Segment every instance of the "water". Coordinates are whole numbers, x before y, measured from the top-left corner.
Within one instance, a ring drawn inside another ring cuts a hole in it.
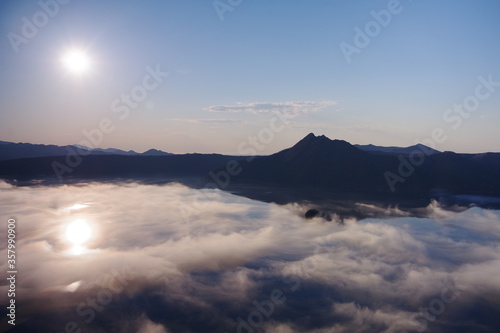
[[[392,332],[415,331],[438,332],[497,332],[500,325],[500,211],[473,208],[459,213],[444,211],[436,204],[427,208],[429,218],[402,217],[386,219],[345,220],[343,225],[318,219],[305,220],[286,207],[254,201],[217,190],[201,191],[180,185],[92,184],[66,186],[13,188],[3,182],[0,186],[0,205],[4,222],[2,226],[2,253],[6,253],[6,222],[9,217],[16,218],[17,275],[16,280],[16,325],[12,331],[66,332],[80,329],[84,332],[120,331],[127,332]],[[8,285],[3,281],[0,290],[2,296],[8,293]],[[7,272],[6,262],[2,261],[1,272]]]

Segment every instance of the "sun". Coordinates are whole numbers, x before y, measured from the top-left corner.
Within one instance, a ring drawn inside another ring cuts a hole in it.
[[[84,220],[75,220],[67,226],[65,234],[66,240],[76,246],[80,246],[87,242],[92,236],[92,231],[90,225]]]
[[[73,73],[78,74],[82,74],[88,71],[90,67],[90,60],[88,56],[84,51],[78,50],[71,50],[64,55],[62,60],[67,70]]]

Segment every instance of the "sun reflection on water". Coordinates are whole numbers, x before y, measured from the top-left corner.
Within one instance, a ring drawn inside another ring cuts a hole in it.
[[[72,245],[71,249],[69,251],[70,254],[76,255],[80,255],[88,251],[85,245],[92,237],[92,229],[90,225],[86,220],[82,219],[78,219],[71,222],[66,228],[65,233],[65,237],[66,241]]]

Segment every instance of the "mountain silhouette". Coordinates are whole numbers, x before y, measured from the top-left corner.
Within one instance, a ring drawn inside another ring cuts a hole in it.
[[[451,152],[441,153],[422,145],[418,145],[401,150],[387,151],[376,153],[364,151],[342,140],[331,140],[324,136],[316,136],[311,133],[292,147],[268,156],[258,157],[251,161],[242,161],[242,173],[235,178],[234,182],[268,184],[275,186],[299,188],[318,188],[336,191],[365,193],[426,194],[436,191],[448,191],[454,193],[470,193],[486,195],[500,195],[500,153],[472,154],[458,154]]]
[[[67,167],[63,181],[69,179],[85,179],[116,178],[145,179],[187,177],[194,179],[200,184],[214,182],[225,189],[237,186],[255,186],[266,188],[292,189],[297,192],[319,190],[325,193],[357,193],[394,196],[409,195],[416,197],[428,196],[433,193],[444,192],[456,194],[500,196],[500,153],[460,154],[449,152],[439,152],[422,145],[398,149],[391,147],[361,149],[343,140],[332,140],[324,136],[317,136],[311,133],[289,148],[268,156],[231,156],[215,154],[194,154],[172,155],[156,150],[150,150],[142,154],[126,152],[122,154],[112,149],[92,151],[89,156],[78,156],[78,147],[72,146],[76,155],[67,155],[67,147],[4,143],[0,141],[0,156],[10,155],[10,160],[0,161],[0,177],[8,180],[53,179],[57,175],[53,165]],[[229,175],[226,168],[230,164],[240,172]],[[15,156],[31,155],[42,157],[30,158],[15,158]],[[54,156],[42,156],[49,153]]]
[[[243,182],[263,182],[277,186],[300,187],[318,187],[346,191],[374,191],[381,190],[384,184],[383,171],[371,155],[342,140],[331,140],[324,136],[315,136],[312,132],[292,147],[269,156],[258,157],[251,161],[242,161],[242,172],[236,179]]]
[[[395,147],[391,146],[391,147],[378,146],[370,144],[368,145],[353,145],[357,148],[370,153],[385,154],[399,154],[408,155],[417,150],[419,150],[429,155],[436,153],[440,153],[440,151],[429,147],[422,144],[417,144],[412,146],[406,147]]]
[[[16,143],[0,141],[0,161],[5,160],[10,160],[22,158],[28,158],[54,156],[70,156],[79,155],[83,156],[88,155],[124,155],[133,156],[148,155],[152,156],[167,155],[171,154],[159,150],[151,149],[141,154],[132,150],[126,151],[114,148],[109,148],[105,149],[99,148],[90,148],[80,145],[71,145],[63,146],[23,143]]]

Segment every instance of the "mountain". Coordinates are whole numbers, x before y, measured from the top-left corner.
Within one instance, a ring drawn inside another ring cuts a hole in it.
[[[0,160],[9,160],[21,158],[27,158],[49,156],[64,156],[69,154],[74,155],[78,153],[82,153],[85,154],[85,150],[79,147],[73,146],[67,146],[45,145],[40,144],[18,143],[14,143],[10,142],[0,141]]]
[[[170,153],[164,152],[160,150],[154,149],[150,149],[142,153],[142,155],[154,156],[158,156],[173,155]]]
[[[200,184],[216,183],[222,188],[228,190],[239,187],[253,187],[262,192],[272,189],[284,193],[312,193],[319,190],[328,195],[367,194],[375,196],[386,195],[394,197],[405,196],[424,198],[436,193],[448,193],[464,195],[483,195],[500,196],[500,153],[464,154],[430,151],[423,145],[404,148],[410,154],[391,152],[369,152],[341,140],[332,140],[324,136],[316,136],[311,133],[291,147],[268,156],[230,156],[214,154],[195,154],[173,155],[152,149],[142,154],[132,153],[120,154],[115,151],[94,151],[88,156],[67,155],[67,147],[22,144],[0,143],[0,153],[5,145],[10,147],[10,157],[38,153],[60,155],[34,158],[13,159],[0,161],[0,179],[34,179],[55,178],[57,173],[73,179],[125,178],[144,179],[187,177],[196,178]],[[83,148],[69,146],[76,151]]]
[[[312,132],[292,147],[269,156],[258,157],[251,161],[241,161],[242,173],[236,177],[236,181],[247,183],[257,182],[269,184],[275,186],[300,187],[314,187],[329,188],[344,191],[381,191],[384,186],[383,170],[379,164],[375,163],[371,155],[342,140],[331,140],[324,136],[315,136]]]
[[[210,171],[239,157],[216,154],[185,154],[183,155],[167,155],[159,156],[137,155],[106,155],[70,156],[51,156],[0,161],[0,178],[11,180],[22,180],[47,179],[58,180],[58,173],[61,181],[71,181],[81,179],[132,179],[151,179],[159,178],[164,179],[182,177],[196,177],[200,179]]]
[[[85,149],[92,152],[92,154],[100,153],[108,155],[137,155],[140,154],[132,150],[126,151],[114,148],[108,148],[104,149],[100,148],[90,148],[84,147],[84,149]]]
[[[88,155],[117,155],[140,156],[141,154],[132,150],[126,151],[113,148],[104,149],[100,148],[90,148],[80,145],[71,145],[63,146],[23,143],[16,143],[0,141],[0,161],[5,160],[10,160],[22,158],[29,158],[55,156],[72,156],[79,155],[83,156]],[[151,149],[143,153],[143,155],[168,155],[169,153],[154,149]]]
[[[441,152],[429,147],[422,144],[417,144],[412,146],[406,147],[397,147],[391,146],[387,147],[383,146],[376,146],[371,144],[367,145],[360,145],[356,144],[355,147],[364,151],[371,153],[379,153],[405,155],[409,155],[413,152],[418,151],[422,151],[429,155],[433,154]]]
[[[311,133],[292,147],[268,156],[258,157],[250,161],[241,161],[242,172],[233,179],[233,184],[267,184],[276,187],[302,189],[316,188],[340,193],[374,193],[398,195],[404,194],[417,195],[427,195],[435,191],[447,191],[453,193],[462,193],[488,195],[500,195],[500,153],[472,154],[458,154],[450,152],[441,153],[427,150],[425,146],[414,146],[415,154],[375,153],[364,151],[344,141],[331,140],[324,136],[316,136]]]

